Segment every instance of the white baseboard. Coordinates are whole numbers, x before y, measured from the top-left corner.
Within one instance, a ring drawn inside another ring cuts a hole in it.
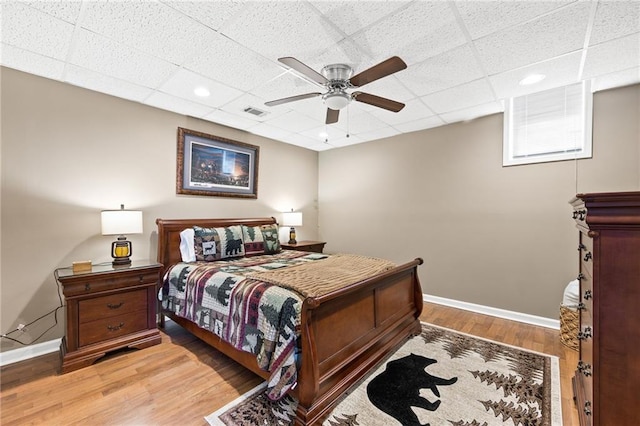
[[[52,340],[28,346],[0,353],[0,366],[3,366],[22,361],[50,353],[59,351],[62,338]]]
[[[559,319],[553,319],[522,313],[481,305],[434,296],[423,293],[423,301],[443,305],[474,312],[515,321],[560,330],[560,324]]]
[[[423,295],[423,301],[448,306],[492,316],[530,324],[560,330],[560,325],[559,320],[552,319],[511,311],[465,302],[424,294]],[[53,340],[21,348],[0,353],[0,366],[8,365],[17,362],[58,351],[62,340],[59,338]]]

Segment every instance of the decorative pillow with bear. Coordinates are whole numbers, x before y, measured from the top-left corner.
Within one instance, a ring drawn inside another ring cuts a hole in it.
[[[244,245],[242,237],[243,231],[240,225],[217,228],[203,228],[198,226],[194,226],[194,242],[195,256],[197,261],[212,261],[234,257],[241,257],[245,255]]]
[[[265,254],[273,254],[281,251],[278,232],[278,224],[271,224],[273,225],[251,226],[243,226],[244,249],[247,256]]]

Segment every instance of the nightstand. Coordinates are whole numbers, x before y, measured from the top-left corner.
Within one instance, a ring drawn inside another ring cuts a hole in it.
[[[66,334],[61,344],[62,366],[61,372],[65,373],[88,366],[109,352],[121,348],[143,348],[161,343],[161,337],[156,325],[156,296],[161,264],[145,261],[134,261],[131,265],[114,267],[111,263],[99,265],[93,265],[90,271],[74,273],[71,268],[58,269],[57,273],[66,301]]]
[[[327,242],[315,241],[298,241],[297,244],[281,244],[282,249],[313,252],[322,253],[324,246]]]

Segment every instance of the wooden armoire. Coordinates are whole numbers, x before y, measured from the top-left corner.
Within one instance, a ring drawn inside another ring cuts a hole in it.
[[[573,216],[580,232],[578,242],[580,295],[579,360],[573,381],[575,399],[581,425],[618,426],[631,426],[640,425],[640,192],[603,193],[578,194],[570,203],[573,207]]]

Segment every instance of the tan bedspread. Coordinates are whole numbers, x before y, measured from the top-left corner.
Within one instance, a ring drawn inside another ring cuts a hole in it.
[[[314,297],[321,296],[371,277],[396,266],[393,262],[383,259],[369,257],[350,254],[334,254],[326,259],[318,261],[266,272],[262,272],[248,275],[249,278],[271,283],[294,290],[306,297]]]

